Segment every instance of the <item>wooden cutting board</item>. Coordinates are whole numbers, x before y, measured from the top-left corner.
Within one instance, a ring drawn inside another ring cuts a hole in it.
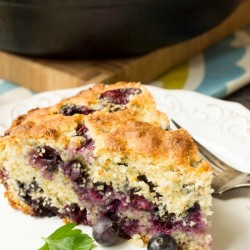
[[[91,61],[81,60],[60,60],[34,59],[27,57],[20,56],[0,51],[0,78],[8,80],[35,91],[42,91],[63,88],[77,87],[89,83],[95,83],[99,82],[110,83],[122,80],[127,81],[139,81],[146,83],[153,79],[180,63],[185,61],[199,52],[203,50],[230,34],[234,32],[245,25],[250,23],[250,0],[242,2],[234,12],[223,22],[211,30],[203,34],[184,42],[174,45],[162,48],[148,54],[127,59],[103,60],[95,60]]]

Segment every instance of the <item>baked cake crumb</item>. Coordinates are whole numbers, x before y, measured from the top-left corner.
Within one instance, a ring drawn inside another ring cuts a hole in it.
[[[134,235],[133,235],[129,241],[130,243],[138,247],[144,247],[145,245],[143,240],[141,236],[142,235],[136,234]]]

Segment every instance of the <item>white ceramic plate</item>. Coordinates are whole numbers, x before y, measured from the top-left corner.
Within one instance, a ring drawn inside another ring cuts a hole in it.
[[[177,121],[185,128],[189,130],[192,135],[223,160],[240,170],[250,173],[250,111],[238,104],[219,100],[189,91],[179,90],[170,91],[151,86],[147,86],[156,99],[159,109],[164,112]],[[212,227],[211,231],[213,238],[213,250],[243,250],[250,249],[250,189],[243,189],[229,193],[222,199],[213,199],[213,206]],[[39,248],[43,243],[40,236],[47,236],[57,228],[62,225],[62,220],[55,218],[47,218],[41,219],[33,218],[13,209],[7,204],[7,200],[3,198],[4,187],[0,186],[0,249],[9,250],[34,250]],[[14,118],[32,108],[48,106],[57,102],[61,99],[73,95],[87,86],[81,88],[48,92],[39,94],[25,101],[0,106],[0,135],[8,127]],[[125,240],[120,240],[116,246],[105,248],[97,246],[96,250],[106,249],[115,250],[138,250],[142,248],[137,248],[129,244]],[[80,228],[85,232],[91,234],[91,229],[82,225]]]

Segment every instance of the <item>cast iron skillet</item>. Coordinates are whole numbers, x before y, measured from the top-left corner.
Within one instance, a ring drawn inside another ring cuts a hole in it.
[[[197,35],[213,27],[225,19],[235,7],[239,0],[112,0],[0,0],[0,49],[16,53],[35,56],[66,57],[99,57],[103,56],[108,57],[145,53],[156,49],[163,46],[179,42]]]

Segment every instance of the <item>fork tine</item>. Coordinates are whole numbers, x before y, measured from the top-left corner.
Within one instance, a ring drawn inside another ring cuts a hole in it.
[[[218,173],[228,169],[233,169],[233,168],[221,160],[216,156],[208,150],[205,147],[192,137],[192,138],[197,145],[198,148],[201,154],[211,163],[212,163],[215,169]],[[182,128],[177,122],[172,119],[171,120],[175,126],[179,129]]]

